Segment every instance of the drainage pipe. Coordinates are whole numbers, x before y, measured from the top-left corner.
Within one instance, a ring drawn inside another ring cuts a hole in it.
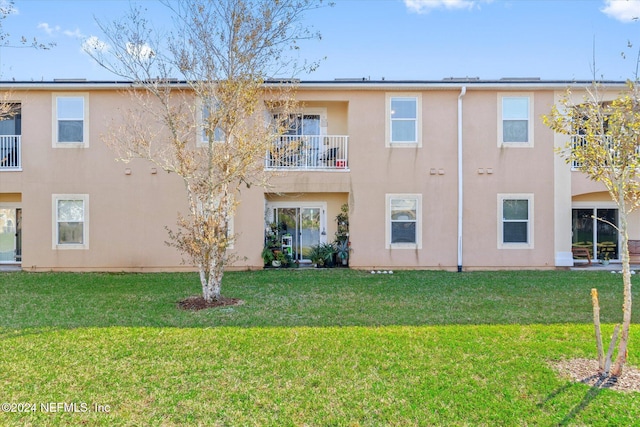
[[[462,99],[466,92],[466,86],[463,86],[458,97],[458,130],[457,134],[458,138],[458,200],[458,219],[457,242],[457,264],[458,272],[462,272],[463,266],[463,254],[462,250],[463,246],[463,170],[463,123],[462,119],[463,107]]]

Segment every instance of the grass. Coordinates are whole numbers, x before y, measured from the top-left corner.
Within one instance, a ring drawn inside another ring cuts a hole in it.
[[[175,302],[200,290],[195,274],[125,274],[7,273],[0,276],[0,402],[36,403],[35,413],[0,413],[0,425],[271,425],[278,426],[483,425],[632,425],[640,415],[639,394],[594,389],[557,376],[548,361],[578,357],[594,357],[589,290],[598,287],[606,335],[621,318],[621,276],[602,272],[489,272],[463,273],[400,271],[390,275],[336,269],[241,272],[226,274],[223,294],[244,299],[245,305],[194,312],[178,311]],[[77,412],[45,413],[40,403],[76,403]],[[640,353],[635,345],[640,337],[633,327],[629,361],[638,366]]]

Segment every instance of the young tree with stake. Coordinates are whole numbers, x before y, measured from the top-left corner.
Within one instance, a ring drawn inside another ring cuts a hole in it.
[[[601,98],[602,88],[596,83],[586,90],[587,95],[579,102],[575,102],[569,89],[561,99],[557,106],[553,106],[550,114],[544,117],[544,123],[556,132],[570,137],[570,141],[558,153],[591,179],[601,183],[605,186],[619,210],[619,225],[609,224],[617,229],[620,240],[620,256],[622,264],[623,294],[623,317],[619,335],[616,360],[609,372],[604,372],[605,375],[620,376],[626,360],[632,309],[631,276],[628,246],[628,220],[631,213],[640,206],[640,89],[637,81],[629,81],[625,91],[608,103]],[[614,333],[611,349],[619,333]]]

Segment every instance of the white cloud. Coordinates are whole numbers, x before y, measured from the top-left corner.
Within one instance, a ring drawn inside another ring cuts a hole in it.
[[[63,33],[64,35],[75,38],[83,38],[85,37],[81,32],[79,28],[76,28],[76,29],[72,31],[70,30],[64,30]]]
[[[37,27],[37,28],[42,30],[49,35],[51,35],[56,32],[60,32],[60,27],[58,26],[52,27],[47,23],[39,23]]]
[[[462,9],[470,10],[476,8],[480,2],[486,2],[489,0],[403,0],[406,6],[410,12],[419,13],[419,14],[428,13],[432,10],[437,9],[459,10]]]
[[[624,22],[630,22],[640,18],[640,1],[636,0],[605,0],[605,7],[601,11],[607,15],[617,20]]]
[[[101,40],[96,36],[91,36],[83,41],[82,46],[83,51],[91,51],[104,52],[109,49],[109,45]]]
[[[149,45],[145,44],[136,44],[131,42],[126,44],[127,53],[131,56],[135,57],[141,60],[151,59],[155,54],[153,50]]]

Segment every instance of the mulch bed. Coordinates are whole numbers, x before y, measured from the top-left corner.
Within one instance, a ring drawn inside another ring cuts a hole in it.
[[[581,382],[597,388],[605,388],[613,390],[628,392],[640,392],[640,369],[627,364],[623,368],[621,377],[615,378],[614,377],[602,378],[598,373],[598,364],[597,360],[591,359],[571,359],[552,363],[552,365],[562,376],[567,377],[577,382]]]
[[[177,303],[179,309],[191,311],[196,311],[210,308],[221,307],[233,306],[240,305],[244,304],[244,301],[236,298],[221,297],[221,299],[212,302],[208,302],[201,296],[191,296]]]

